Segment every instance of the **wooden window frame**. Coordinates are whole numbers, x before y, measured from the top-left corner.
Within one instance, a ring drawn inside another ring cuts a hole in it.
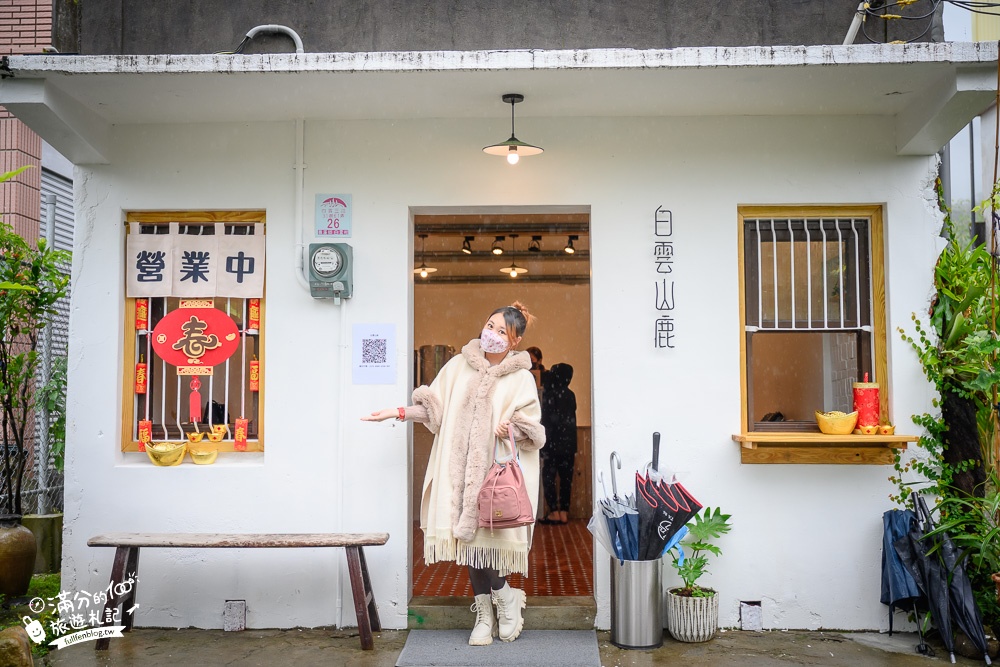
[[[788,219],[829,218],[867,218],[869,222],[869,264],[874,380],[880,383],[880,417],[883,422],[889,422],[888,399],[891,388],[888,381],[883,210],[882,205],[779,206],[746,205],[738,207],[737,225],[738,249],[741,409],[741,432],[732,436],[740,446],[742,463],[836,463],[891,464],[894,459],[892,448],[906,449],[906,443],[916,441],[916,437],[903,435],[881,436],[833,436],[790,428],[786,431],[751,431],[748,411],[749,391],[747,335],[746,330],[746,286],[744,220],[759,218]]]
[[[135,298],[126,297],[124,301],[125,313],[123,320],[121,355],[123,365],[122,380],[122,417],[121,452],[139,452],[139,442],[134,436],[134,425],[136,421],[134,394],[135,376],[135,328],[134,324]],[[126,213],[124,221],[126,226],[130,223],[162,224],[172,222],[184,224],[204,224],[220,222],[236,222],[266,225],[266,213],[262,210],[183,210],[179,211],[131,211]],[[258,359],[260,368],[257,417],[257,439],[247,441],[247,448],[236,453],[264,452],[265,361],[263,344],[258,347]],[[260,300],[260,323],[258,339],[261,344],[265,339],[266,295],[266,281],[265,277],[265,293]],[[236,452],[232,438],[217,443],[219,452]]]

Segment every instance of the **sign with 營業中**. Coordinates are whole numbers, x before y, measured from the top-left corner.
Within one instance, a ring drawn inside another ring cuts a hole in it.
[[[316,194],[315,226],[315,236],[321,238],[350,238],[352,225],[352,207],[350,194]]]
[[[131,298],[156,297],[209,298],[213,297],[258,298],[263,295],[265,256],[265,236],[261,234],[227,234],[225,225],[219,222],[214,225],[214,234],[180,234],[178,223],[169,223],[169,234],[142,233],[139,223],[131,223],[126,245],[126,280],[127,296]]]

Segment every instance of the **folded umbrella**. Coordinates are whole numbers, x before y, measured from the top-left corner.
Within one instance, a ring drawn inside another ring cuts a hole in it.
[[[895,541],[905,537],[914,527],[917,520],[913,511],[892,509],[883,513],[883,537],[881,571],[881,591],[880,602],[889,606],[889,635],[892,635],[895,608],[901,608],[904,603],[912,606],[915,618],[918,618],[917,609],[917,602],[923,598],[916,581],[904,565],[894,546]],[[916,651],[922,654],[927,654],[929,649],[923,640],[920,622],[918,628],[919,643]]]
[[[671,538],[703,507],[679,482],[669,483],[657,483],[637,472],[636,477],[636,501],[639,518],[639,539],[638,560],[653,560],[661,556]]]
[[[948,574],[942,562],[930,552],[934,544],[934,538],[927,539],[929,514],[923,501],[919,494],[913,493],[916,519],[908,533],[893,543],[897,553],[923,594],[942,640],[954,663],[954,642],[948,586]]]

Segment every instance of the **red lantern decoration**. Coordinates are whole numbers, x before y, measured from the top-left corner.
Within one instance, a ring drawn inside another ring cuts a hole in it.
[[[143,331],[148,329],[148,299],[144,298],[138,298],[135,302],[135,329],[139,331]]]
[[[249,389],[253,392],[259,392],[259,361],[255,359],[250,362]]]
[[[234,451],[247,451],[247,445],[248,419],[240,417],[235,420],[234,441]]]
[[[880,408],[879,385],[874,382],[868,382],[869,376],[865,373],[863,382],[856,382],[852,384],[854,404],[854,409],[858,412],[857,427],[869,426],[878,426],[880,422]]]
[[[144,362],[144,357],[140,354],[140,361],[136,364],[135,371],[135,385],[134,389],[136,394],[146,394],[147,390],[147,366]]]
[[[249,298],[248,315],[248,322],[247,327],[250,329],[260,329],[260,298]]]
[[[201,416],[201,396],[199,390],[201,387],[201,382],[196,375],[191,378],[189,385],[190,390],[189,401],[189,417],[191,422],[196,423],[202,421]]]
[[[165,315],[157,324],[152,333],[151,344],[157,355],[167,363],[186,370],[180,374],[197,375],[209,375],[213,366],[223,363],[237,350],[240,340],[240,333],[236,324],[225,312],[212,307],[181,307]]]
[[[146,445],[151,442],[151,420],[139,420],[138,437],[138,450],[143,453],[146,449]]]

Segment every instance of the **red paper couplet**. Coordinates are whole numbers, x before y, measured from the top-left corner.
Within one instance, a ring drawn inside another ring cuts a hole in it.
[[[146,444],[151,442],[151,420],[139,420],[138,439],[138,450],[143,453],[146,449]]]
[[[248,313],[248,321],[247,328],[252,329],[260,329],[260,298],[249,298]]]
[[[234,451],[247,451],[247,441],[248,419],[240,417],[235,420],[234,443]]]
[[[146,330],[148,329],[148,299],[144,298],[138,298],[135,302],[135,329],[139,331]]]
[[[259,392],[259,361],[255,359],[250,362],[249,389],[253,392]]]
[[[193,376],[189,384],[191,392],[189,398],[189,414],[191,422],[196,423],[201,421],[201,397],[199,391],[201,387],[201,382],[197,376]]]
[[[141,361],[136,364],[135,375],[135,394],[146,394],[147,390],[147,364]]]

